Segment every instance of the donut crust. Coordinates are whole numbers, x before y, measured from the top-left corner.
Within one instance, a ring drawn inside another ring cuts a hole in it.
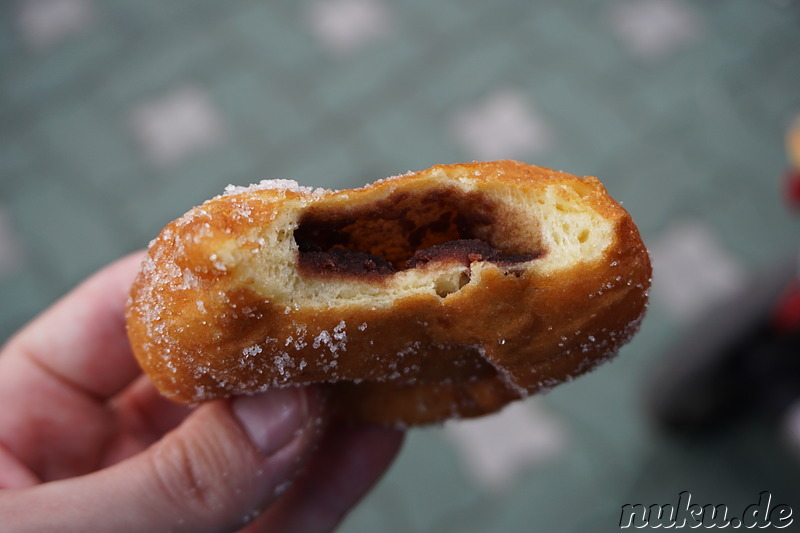
[[[345,191],[310,190],[285,181],[266,182],[249,188],[235,188],[195,208],[166,227],[152,243],[131,290],[127,311],[128,333],[136,358],[162,394],[178,402],[191,403],[283,386],[326,383],[333,408],[346,418],[387,425],[417,425],[488,414],[519,398],[539,392],[584,373],[612,357],[637,330],[645,310],[651,275],[650,257],[629,214],[607,194],[600,182],[510,160],[439,166]]]

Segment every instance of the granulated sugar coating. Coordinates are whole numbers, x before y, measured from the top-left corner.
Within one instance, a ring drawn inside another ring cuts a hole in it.
[[[607,195],[599,181],[509,161],[433,167],[426,171],[395,176],[355,190],[331,191],[301,186],[291,180],[264,180],[248,187],[232,187],[171,223],[152,244],[133,287],[128,308],[128,329],[137,359],[163,395],[188,403],[285,386],[321,383],[330,389],[331,408],[348,418],[389,425],[413,425],[490,413],[513,401],[572,379],[613,356],[636,330],[644,312],[650,280],[650,258],[629,215]]]
[[[322,195],[331,191],[321,188],[315,188],[307,186],[300,186],[295,180],[285,179],[265,179],[257,183],[246,186],[226,185],[223,196],[233,195],[237,195],[242,193],[263,190],[288,191],[301,194],[309,194],[317,196]]]

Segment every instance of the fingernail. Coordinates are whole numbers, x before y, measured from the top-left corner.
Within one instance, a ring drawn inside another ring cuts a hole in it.
[[[249,436],[252,442],[264,455],[271,456],[288,444],[306,423],[308,418],[308,405],[306,395],[302,389],[294,387],[279,389],[272,389],[264,393],[250,396],[243,396],[236,398],[232,401],[232,410]]]

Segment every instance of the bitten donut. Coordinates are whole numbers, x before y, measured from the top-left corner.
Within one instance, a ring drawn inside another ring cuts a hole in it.
[[[629,214],[609,197],[597,178],[576,176],[511,161],[436,166],[428,170],[385,179],[359,189],[336,191],[306,188],[287,180],[267,180],[248,188],[232,187],[168,225],[152,243],[131,291],[126,315],[133,352],[160,392],[176,401],[191,403],[280,386],[327,383],[333,408],[346,418],[388,425],[415,425],[494,412],[509,402],[571,379],[610,358],[636,331],[645,310],[651,273],[649,255]]]

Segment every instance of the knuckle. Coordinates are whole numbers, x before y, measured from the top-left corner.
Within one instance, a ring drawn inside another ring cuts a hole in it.
[[[221,457],[215,457],[211,447],[204,446],[200,443],[189,443],[182,439],[175,439],[159,453],[151,454],[150,466],[153,472],[153,478],[157,484],[158,497],[162,499],[162,504],[172,513],[180,513],[188,517],[194,517],[200,520],[206,520],[229,508],[232,502],[228,473],[222,468]]]

